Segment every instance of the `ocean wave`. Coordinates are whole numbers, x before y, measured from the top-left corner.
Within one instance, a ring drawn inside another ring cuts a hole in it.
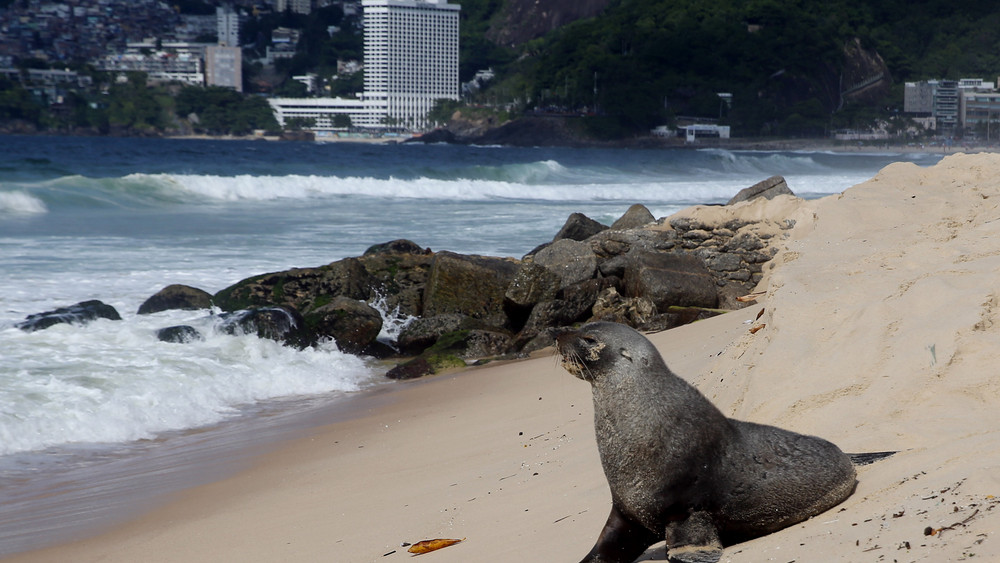
[[[339,352],[333,344],[300,351],[254,336],[232,336],[213,333],[210,327],[202,327],[206,340],[182,345],[158,342],[153,331],[166,317],[157,315],[114,322],[97,322],[83,327],[66,325],[30,334],[11,328],[0,331],[7,353],[0,363],[10,368],[0,370],[0,456],[64,444],[97,443],[120,443],[153,438],[161,432],[207,426],[237,414],[239,407],[274,398],[355,391],[369,384],[373,372],[360,358]]]
[[[821,174],[830,171],[829,167],[820,162],[815,157],[821,153],[757,151],[736,151],[724,149],[710,148],[696,151],[711,158],[708,162],[701,162],[697,164],[707,173],[735,174],[757,173],[771,175],[802,174],[807,173]]]
[[[29,194],[19,191],[12,192],[0,192],[0,215],[28,215],[43,214],[48,211],[47,207],[43,201]]]

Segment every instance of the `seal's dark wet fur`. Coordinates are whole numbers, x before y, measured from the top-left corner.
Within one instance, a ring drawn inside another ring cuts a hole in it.
[[[727,418],[697,390],[668,369],[655,347],[639,331],[614,323],[590,323],[577,330],[563,331],[556,339],[566,370],[592,384],[597,442],[602,463],[612,494],[612,512],[596,543],[583,562],[631,562],[657,541],[666,540],[670,561],[715,563],[721,557],[723,546],[776,531],[827,510],[846,499],[854,491],[856,474],[850,458],[829,441],[772,427]]]

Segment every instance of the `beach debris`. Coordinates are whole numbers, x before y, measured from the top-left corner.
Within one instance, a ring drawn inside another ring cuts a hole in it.
[[[766,324],[761,324],[750,328],[749,331],[751,334],[755,334],[760,330],[766,327]]]
[[[739,302],[751,302],[766,294],[766,292],[754,292],[749,294],[737,297],[735,298]]]
[[[458,543],[465,540],[465,538],[459,539],[440,539],[423,540],[416,543],[409,547],[408,552],[413,553],[418,555],[438,550]]]
[[[765,313],[765,309],[763,308],[762,307],[756,316],[755,320],[759,320],[761,316]]]

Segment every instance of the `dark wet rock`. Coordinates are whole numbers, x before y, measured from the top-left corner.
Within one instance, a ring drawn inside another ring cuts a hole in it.
[[[474,359],[489,358],[499,356],[505,353],[510,346],[512,340],[510,335],[506,333],[490,330],[469,330],[463,341],[464,350],[459,353],[459,357],[467,359]]]
[[[157,331],[157,337],[159,341],[174,343],[187,343],[204,340],[203,336],[198,330],[191,326],[187,325],[179,325],[164,328]]]
[[[255,306],[291,306],[304,314],[329,303],[336,297],[346,297],[371,303],[382,299],[389,310],[399,309],[401,315],[417,316],[423,313],[423,291],[434,255],[412,242],[400,240],[373,246],[363,256],[343,259],[322,267],[293,269],[248,278],[218,292],[214,297],[214,303],[227,312]]]
[[[436,143],[459,144],[466,143],[461,139],[448,129],[439,128],[418,136],[409,138],[403,143],[418,143],[431,144]]]
[[[622,230],[639,228],[655,221],[656,219],[648,209],[643,204],[634,204],[617,220],[611,226],[611,230]]]
[[[177,284],[173,284],[164,288],[149,298],[139,307],[137,314],[144,315],[169,310],[195,310],[212,308],[212,295],[198,288]]]
[[[428,255],[433,253],[430,249],[419,246],[417,243],[406,239],[399,239],[389,242],[370,246],[364,253],[365,256],[390,253],[403,254]]]
[[[667,307],[680,305],[710,308],[716,307],[718,300],[718,294],[715,280],[701,259],[686,253],[664,253],[636,252],[629,252],[623,279],[627,297],[644,297],[651,300],[659,312],[665,311]]]
[[[779,175],[775,175],[754,185],[744,189],[737,193],[733,198],[728,201],[726,205],[732,205],[739,202],[760,198],[772,199],[778,195],[790,195],[794,196],[794,194],[788,187],[784,178]]]
[[[560,289],[561,277],[550,269],[537,262],[523,263],[505,292],[505,301],[507,306],[523,310],[528,310],[537,303],[541,301],[554,298]]]
[[[583,241],[598,233],[608,229],[608,227],[592,219],[581,213],[572,213],[563,226],[553,239],[553,242],[564,239],[568,239],[578,241]]]
[[[399,356],[399,351],[388,343],[376,340],[361,350],[359,354],[363,356],[369,356],[378,359],[385,359]]]
[[[416,318],[400,331],[396,343],[401,353],[405,355],[418,354],[431,346],[444,334],[460,330],[472,320],[468,316],[456,313]]]
[[[286,307],[260,307],[227,313],[220,315],[221,323],[218,329],[223,333],[235,335],[252,334],[259,337],[273,340],[297,347],[305,347],[316,343],[306,332],[304,319],[294,308]]]
[[[399,364],[386,372],[386,377],[397,380],[407,380],[421,377],[435,373],[433,367],[426,358],[418,357],[403,363]]]
[[[564,288],[561,294],[561,298],[572,312],[571,314],[578,317],[589,314],[599,295],[608,288],[621,286],[623,280],[614,276],[586,280]]]
[[[555,340],[557,336],[561,331],[558,327],[544,329],[520,347],[519,352],[521,355],[526,356],[532,353],[555,345]]]
[[[464,255],[443,251],[433,257],[424,293],[424,316],[459,313],[481,320],[492,326],[503,327],[507,321],[503,309],[504,295],[519,268],[519,263],[511,259]]]
[[[375,342],[382,328],[382,318],[378,311],[366,303],[358,300],[341,296],[335,298],[329,303],[311,311],[304,316],[305,324],[309,331],[311,340],[326,337],[332,338],[336,342],[339,349],[345,352],[355,354],[360,353]]]
[[[514,348],[519,349],[535,338],[546,329],[569,325],[589,315],[589,309],[583,312],[575,309],[567,301],[560,299],[539,302],[532,310],[523,327],[517,335],[514,341]]]
[[[72,324],[83,325],[100,318],[118,321],[122,319],[115,308],[98,300],[90,300],[51,311],[30,315],[23,321],[15,326],[25,331],[32,332],[45,329],[58,324]]]
[[[586,241],[597,256],[599,261],[599,266],[604,273],[603,261],[625,254],[634,249],[639,249],[651,252],[665,252],[673,249],[677,246],[678,233],[671,230],[656,230],[640,228],[625,230],[608,230],[597,234]]]
[[[593,277],[597,269],[597,258],[588,244],[570,239],[561,239],[556,241],[536,254],[533,263],[544,267],[560,277],[560,289]]]

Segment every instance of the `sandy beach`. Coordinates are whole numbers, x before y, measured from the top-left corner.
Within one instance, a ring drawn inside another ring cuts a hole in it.
[[[869,181],[836,195],[809,201],[786,196],[727,207],[694,207],[681,212],[710,223],[745,217],[795,222],[793,228],[777,233],[779,253],[765,269],[758,300],[748,308],[650,336],[674,371],[693,383],[728,416],[824,437],[849,452],[898,450],[893,457],[859,469],[857,490],[846,502],[814,518],[771,535],[726,548],[722,562],[798,561],[1000,561],[1000,292],[1000,154],[954,154],[929,169],[906,163],[891,165]],[[392,563],[412,557],[401,544],[434,538],[465,539],[461,543],[420,557],[436,562],[525,561],[577,561],[591,548],[610,509],[610,498],[595,447],[589,385],[564,372],[553,354],[488,366],[392,387],[391,392],[357,398],[357,417],[319,427],[264,454],[237,475],[173,495],[165,504],[95,537],[10,557],[15,562],[343,561]],[[648,550],[641,560],[666,560],[662,545]]]

